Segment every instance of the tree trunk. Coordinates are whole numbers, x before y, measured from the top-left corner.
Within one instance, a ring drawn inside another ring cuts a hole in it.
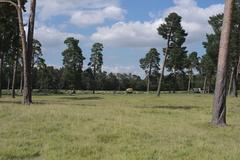
[[[157,96],[160,96],[162,81],[163,81],[165,68],[166,63],[169,50],[170,46],[170,42],[171,38],[170,40],[172,33],[171,32],[173,31],[170,31],[167,42],[167,48],[166,49],[163,63],[162,70],[159,81],[157,93]]]
[[[27,43],[28,41],[27,55],[28,59],[27,60],[27,70],[29,78],[28,83],[29,83],[27,88],[28,90],[29,96],[29,100],[28,100],[31,104],[32,102],[32,66],[31,62],[32,63],[33,42],[34,31],[35,19],[36,4],[36,0],[31,0],[30,13],[30,15],[28,25],[28,34]]]
[[[232,91],[231,95],[235,97],[238,97],[237,88],[237,70],[236,72],[237,68],[235,66],[234,73],[232,83]]]
[[[237,41],[238,45],[237,43],[238,47],[238,53],[239,51],[238,57],[239,55],[238,59],[238,63],[236,67],[236,72],[235,77],[236,83],[235,84],[236,88],[234,90],[235,93],[234,94],[235,97],[238,97],[238,85],[240,70],[240,24],[238,24],[238,43]]]
[[[203,90],[203,94],[206,94],[206,90],[207,80],[207,76],[205,76],[204,81]]]
[[[27,51],[27,49],[26,34],[24,29],[23,18],[21,4],[21,0],[18,0],[18,6],[17,10],[18,14],[19,27],[21,40],[22,46],[23,65],[24,80],[23,97],[23,102],[21,103],[29,105],[31,104],[31,101],[29,91],[30,86],[29,85],[29,66],[29,59]]]
[[[18,56],[17,55],[14,63],[13,73],[12,82],[12,98],[15,98],[15,86],[16,78],[17,68],[18,62],[17,64],[18,60]]]
[[[235,78],[236,76],[236,92],[235,96],[238,97],[238,90],[237,92],[238,87],[237,89],[239,83],[239,79],[240,69],[240,54],[239,56],[238,65],[237,66],[236,73]],[[240,31],[239,30],[239,32],[240,32]],[[239,44],[239,46],[240,46],[240,45]]]
[[[93,89],[92,93],[95,94],[96,80],[96,70],[94,65],[93,74],[93,78],[94,80],[93,85]]]
[[[237,88],[237,66],[233,68],[232,69],[230,80],[228,94],[229,95],[236,97],[238,97]]]
[[[190,93],[191,87],[192,74],[189,74],[188,89],[189,94]],[[192,73],[192,68],[191,71]]]
[[[10,78],[10,73],[8,76],[7,85],[7,89],[9,92],[10,88],[10,83],[11,79]]]
[[[226,125],[226,91],[227,73],[229,49],[229,42],[231,29],[232,19],[233,6],[234,0],[226,0],[225,2],[224,15],[223,26],[221,35],[219,51],[218,64],[217,76],[216,80],[215,91],[214,101],[213,108],[212,123],[216,125]]]
[[[230,95],[232,90],[233,79],[234,75],[234,68],[232,68],[230,79],[228,91],[228,95]]]
[[[20,92],[22,95],[23,91],[23,84],[24,82],[23,77],[24,79],[23,70],[23,66],[21,66],[21,74],[20,87]]]
[[[150,68],[148,74],[148,78],[147,89],[147,93],[149,93],[150,89],[150,81],[152,69],[152,66],[150,64]]]
[[[2,87],[3,73],[2,75],[3,67],[3,60],[4,58],[3,53],[0,53],[0,99],[2,96]]]
[[[176,70],[174,68],[174,82],[173,89],[173,93],[176,93]]]

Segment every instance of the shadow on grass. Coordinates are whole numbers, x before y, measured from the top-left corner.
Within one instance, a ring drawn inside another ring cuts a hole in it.
[[[22,101],[0,101],[0,104],[22,104]],[[35,101],[31,104],[36,105],[42,105],[51,104],[45,101]]]
[[[99,97],[61,97],[58,99],[72,100],[100,100],[105,98]]]
[[[186,110],[197,109],[201,107],[195,106],[174,106],[168,105],[170,106],[149,106],[151,107],[143,106],[136,106],[135,108],[150,109],[162,109],[177,110]]]
[[[66,106],[70,105],[68,106],[76,105],[82,107],[95,107],[98,105],[94,104],[89,104],[79,103],[73,104],[63,101],[47,101],[42,100],[38,101],[32,101],[34,102],[30,105],[40,106],[51,105],[62,105]],[[21,101],[0,101],[0,105],[23,105]]]

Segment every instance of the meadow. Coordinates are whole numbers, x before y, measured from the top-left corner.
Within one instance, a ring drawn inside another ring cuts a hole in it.
[[[0,160],[239,160],[240,154],[240,102],[238,98],[228,97],[227,127],[219,127],[213,126],[209,123],[211,119],[212,95],[192,94],[180,94],[163,94],[160,98],[154,95],[140,94],[127,95],[123,94],[84,94],[70,95],[66,94],[60,95],[42,95],[34,96],[34,104],[30,106],[24,106],[20,104],[22,97],[18,97],[14,100],[5,95],[0,100]]]

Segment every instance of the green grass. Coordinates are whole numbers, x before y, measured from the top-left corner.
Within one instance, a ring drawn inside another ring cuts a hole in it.
[[[239,99],[233,98],[228,98],[228,127],[215,127],[209,124],[211,117],[211,112],[212,96],[208,95],[174,94],[164,94],[159,98],[152,95],[113,95],[109,94],[83,95],[79,95],[74,96],[64,95],[38,96],[34,97],[35,104],[29,107],[20,104],[20,97],[13,101],[7,96],[0,99],[0,160],[93,160],[239,160],[240,154],[240,103]]]

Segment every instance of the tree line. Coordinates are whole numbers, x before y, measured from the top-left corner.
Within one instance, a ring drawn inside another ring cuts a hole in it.
[[[99,43],[94,43],[91,50],[92,52],[87,68],[83,68],[84,61],[86,60],[79,45],[79,40],[69,36],[64,42],[66,45],[66,49],[62,52],[63,60],[63,67],[59,68],[47,65],[44,59],[41,47],[42,47],[41,43],[35,39],[33,41],[33,56],[31,64],[32,72],[32,88],[41,92],[51,90],[56,93],[62,90],[72,90],[72,94],[77,90],[92,90],[93,92],[96,90],[124,91],[128,88],[133,88],[137,91],[146,91],[146,85],[149,81],[149,77],[143,78],[141,76],[128,73],[108,73],[102,70],[103,58],[103,44]],[[17,60],[17,61],[10,56],[12,54],[6,54],[8,55],[4,60],[2,82],[2,88],[9,90],[13,89],[12,96],[15,97],[15,89],[16,87],[21,94],[23,91],[23,80],[22,59],[20,55]],[[178,82],[175,82],[172,74],[166,75],[166,80],[162,87],[163,91],[173,91],[172,85],[175,83],[175,90],[182,91],[187,89],[188,79],[188,74],[181,72],[175,76]],[[157,91],[157,84],[160,73],[158,72],[159,66],[157,65],[152,65],[151,78],[152,85],[148,85],[148,90],[153,91]],[[193,75],[194,81],[193,86],[198,87],[202,86],[201,76],[197,75]],[[156,49],[152,49],[150,53],[156,53]],[[159,61],[155,63],[159,64]]]

